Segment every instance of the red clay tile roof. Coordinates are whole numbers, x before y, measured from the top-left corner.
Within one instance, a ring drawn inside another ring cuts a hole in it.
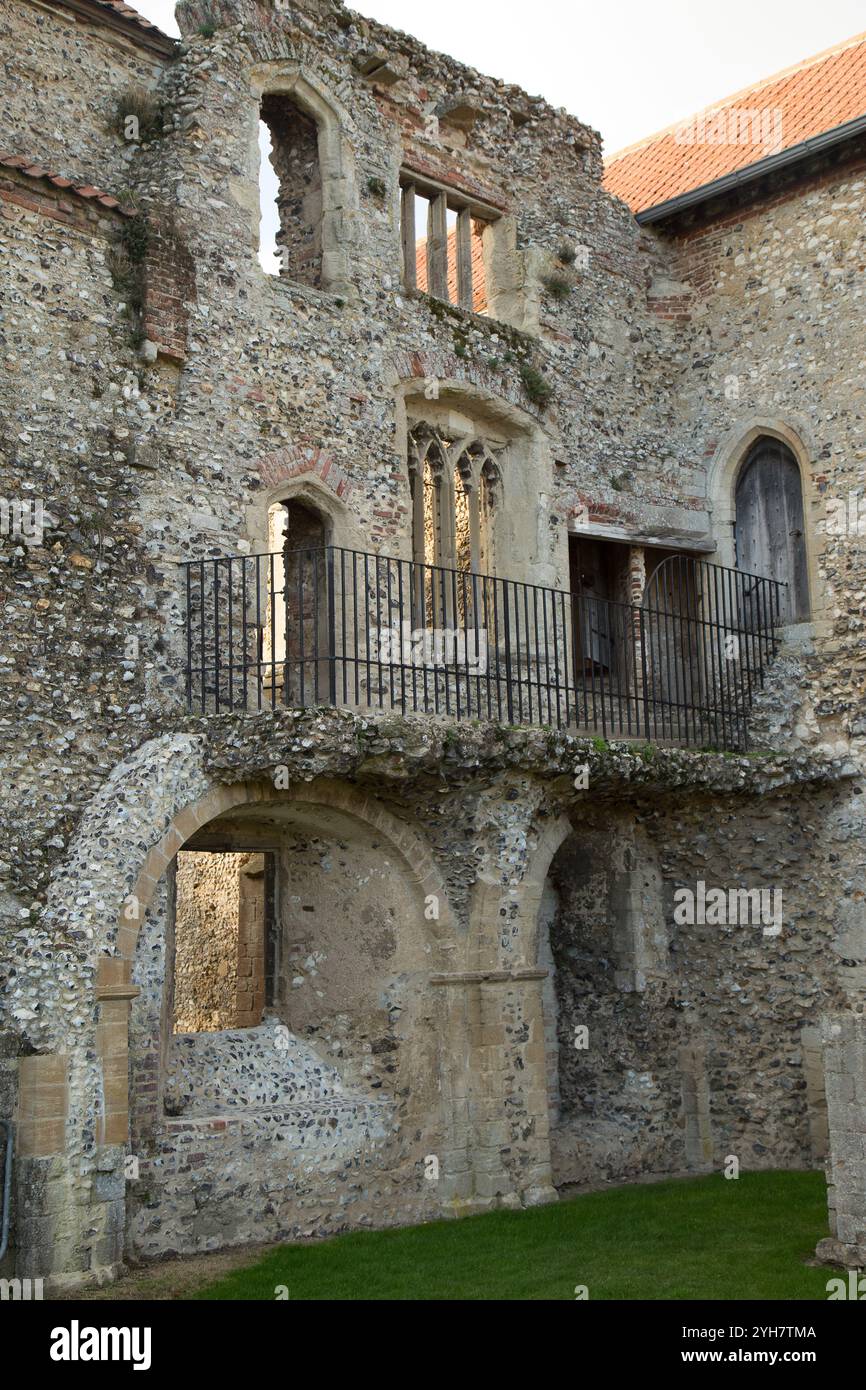
[[[170,52],[175,47],[177,40],[166,34],[123,0],[55,0],[60,4],[79,12],[89,6],[95,11],[94,18],[98,20],[100,10],[104,13],[106,19],[110,24],[109,15],[121,21],[121,28],[127,23],[131,26],[133,33],[129,36],[134,37],[134,30],[146,31],[148,44]]]
[[[143,27],[161,32],[158,28],[132,7],[126,4],[121,0],[95,0],[95,2],[104,8],[109,9],[120,15],[131,19]]]
[[[0,150],[0,166],[17,170],[22,174],[36,180],[44,179],[61,189],[85,199],[93,199],[101,205],[118,211],[128,217],[136,216],[136,209],[120,203],[118,199],[100,189],[88,184],[77,184],[72,180],[51,172],[36,162],[25,157]]]
[[[606,165],[605,187],[628,204],[634,213],[649,209],[866,114],[866,33],[862,33],[733,95],[686,120],[612,155]]]
[[[473,234],[471,238],[471,253],[473,304],[473,312],[481,314],[487,312],[487,300],[483,253],[481,236]],[[456,238],[457,233],[455,228],[448,234],[448,298],[453,305],[458,303]],[[428,287],[427,272],[426,239],[421,239],[416,246],[416,283],[419,290],[426,292]]]

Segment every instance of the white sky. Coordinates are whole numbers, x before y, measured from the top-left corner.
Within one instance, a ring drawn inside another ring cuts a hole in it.
[[[513,82],[569,111],[601,132],[608,153],[678,121],[714,101],[866,29],[866,6],[862,0],[649,0],[491,0],[357,0],[349,8],[411,33],[429,45],[496,77]],[[166,32],[176,33],[173,0],[128,0]]]

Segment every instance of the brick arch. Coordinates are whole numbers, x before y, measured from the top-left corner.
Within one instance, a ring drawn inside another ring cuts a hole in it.
[[[441,392],[451,389],[458,393],[462,391],[478,400],[506,403],[519,414],[522,427],[538,427],[538,419],[542,413],[531,406],[519,381],[512,374],[506,375],[485,365],[436,349],[404,354],[392,359],[390,365],[390,376],[393,383],[400,388],[402,394],[408,394],[416,383],[429,379],[438,381]]]
[[[246,510],[246,536],[255,552],[267,552],[273,545],[268,516],[274,504],[296,500],[309,506],[322,516],[326,524],[327,544],[359,551],[367,549],[369,537],[360,523],[360,516],[347,504],[353,487],[343,469],[329,452],[308,441],[299,441],[265,455],[256,464],[262,485]]]
[[[312,444],[298,443],[282,448],[261,458],[257,464],[257,470],[264,486],[270,492],[295,479],[306,477],[315,480],[318,485],[327,489],[337,498],[345,502],[350,492],[350,484],[345,474],[330,453]]]

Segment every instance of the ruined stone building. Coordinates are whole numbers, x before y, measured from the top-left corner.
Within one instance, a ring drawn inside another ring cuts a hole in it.
[[[327,0],[181,0],[177,43],[118,0],[9,0],[0,13],[2,672],[0,1134],[10,1186],[3,1272],[75,1284],[149,1256],[553,1201],[561,1188],[663,1173],[827,1165],[835,1255],[866,1262],[866,805],[866,436],[866,37],[860,36],[603,165],[600,136],[572,116]],[[274,184],[275,249],[259,212],[262,168]]]

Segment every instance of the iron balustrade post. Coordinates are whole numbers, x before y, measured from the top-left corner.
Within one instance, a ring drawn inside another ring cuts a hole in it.
[[[334,581],[334,558],[333,547],[328,547],[326,553],[327,613],[328,631],[329,687],[329,702],[332,707],[337,705],[336,644],[336,619]]]
[[[640,646],[644,726],[644,732],[647,743],[651,742],[649,712],[648,668],[646,648],[646,627],[644,611],[642,607],[639,612]]]
[[[503,615],[503,625],[505,652],[506,702],[509,724],[513,724],[513,695],[511,649],[511,629],[508,596],[508,580],[503,581],[505,593],[505,599]]]

